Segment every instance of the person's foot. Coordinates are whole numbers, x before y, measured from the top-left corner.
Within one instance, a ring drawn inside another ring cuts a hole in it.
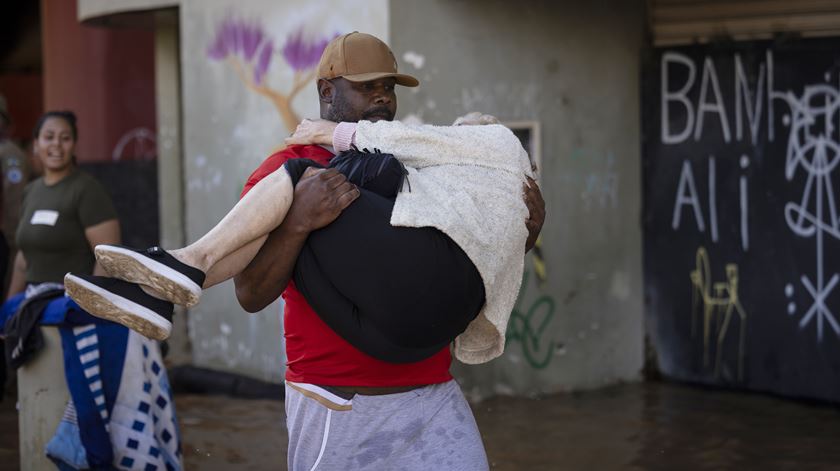
[[[94,316],[121,324],[151,339],[163,340],[170,336],[172,327],[171,323],[174,305],[167,301],[156,298],[144,292],[137,284],[113,278],[67,273],[64,278],[65,292],[84,310]]]
[[[205,278],[205,273],[198,269],[183,263],[158,246],[143,250],[137,250],[121,246],[101,244],[96,246],[94,251],[98,262],[110,276],[134,283],[149,286],[154,292],[159,293],[167,300],[180,305],[191,307],[198,303]]]
[[[340,154],[331,160],[329,167],[334,168],[347,177],[348,181],[362,188],[387,198],[394,198],[401,189],[407,173],[404,165],[391,154],[383,153],[376,149],[372,153],[365,149],[361,151],[357,149],[351,149]]]

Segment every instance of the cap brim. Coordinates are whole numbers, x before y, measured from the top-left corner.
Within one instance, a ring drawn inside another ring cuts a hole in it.
[[[367,73],[341,76],[345,79],[352,82],[363,82],[380,79],[380,78],[391,77],[395,78],[397,84],[408,87],[415,87],[419,85],[419,81],[410,75],[395,73],[373,72],[375,73]]]

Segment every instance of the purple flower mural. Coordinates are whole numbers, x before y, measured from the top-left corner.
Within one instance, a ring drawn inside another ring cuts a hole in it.
[[[265,74],[270,64],[274,49],[272,40],[268,37],[260,25],[256,22],[250,23],[245,20],[228,17],[219,26],[214,40],[207,51],[208,57],[215,60],[224,60],[231,56],[238,57],[243,63],[253,66],[253,76],[255,84],[261,84]]]
[[[286,36],[281,55],[294,74],[290,91],[284,94],[268,86],[265,80],[275,54],[274,42],[259,21],[251,21],[229,16],[219,23],[213,39],[207,49],[207,57],[212,60],[229,62],[245,85],[251,90],[270,99],[277,109],[288,131],[293,131],[300,119],[291,107],[291,101],[315,75],[315,68],[325,47],[337,34],[330,37],[308,35],[302,26]]]
[[[332,37],[311,41],[305,39],[303,27],[287,36],[286,43],[283,48],[282,53],[284,57],[291,67],[296,71],[303,71],[317,66],[321,55],[328,43],[339,35],[335,33]]]

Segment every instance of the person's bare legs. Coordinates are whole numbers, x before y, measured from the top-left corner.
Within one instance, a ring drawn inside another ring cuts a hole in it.
[[[189,307],[197,303],[202,289],[219,283],[234,276],[245,269],[267,238],[267,234],[282,222],[290,208],[294,192],[292,179],[284,168],[265,177],[248,192],[214,228],[190,246],[169,253],[170,257],[203,272],[203,282],[193,278],[190,285],[179,284],[183,280],[159,273],[139,259],[129,255],[136,252],[122,247],[103,244],[95,248],[98,260],[113,277],[135,284],[149,295]],[[87,278],[68,273],[64,279],[68,295],[84,309],[96,316],[122,324],[151,338],[162,340],[171,333],[172,304],[148,303],[139,298],[123,298],[124,290],[114,293],[109,289],[113,284],[100,284],[92,276]]]
[[[215,285],[232,278],[244,270],[250,262],[256,255],[267,238],[267,234],[251,242],[223,258],[217,262],[207,271],[205,280],[201,287],[202,290],[207,289]],[[145,285],[139,285],[146,293],[161,299],[166,299],[167,295],[154,289],[153,287]]]
[[[268,236],[264,235],[252,241],[218,261],[206,272],[206,277],[201,289],[206,289],[232,278],[243,271],[253,259],[259,251]]]
[[[284,219],[291,205],[294,193],[294,184],[288,171],[283,167],[268,175],[255,185],[225,216],[219,223],[197,241],[184,248],[168,252],[170,258],[180,263],[181,267],[174,269],[150,258],[167,256],[158,248],[149,249],[145,252],[107,244],[94,247],[97,260],[111,277],[138,284],[149,294],[189,307],[198,303],[202,289],[233,277],[245,268],[258,251],[270,231],[277,227]]]
[[[206,277],[201,289],[208,288],[233,277],[242,272],[259,252],[269,233],[283,222],[293,199],[294,189],[291,177],[284,167],[282,171],[275,171],[256,184],[213,229],[197,241],[187,247],[170,251],[171,255],[180,261],[203,271]],[[307,167],[301,175],[301,179],[313,177],[322,172],[321,178],[326,180],[328,189],[342,191],[342,195],[356,187],[335,171],[316,167]]]
[[[171,255],[180,261],[207,273],[212,271],[214,282],[210,285],[206,280],[203,287],[208,287],[232,277],[244,269],[256,253],[269,232],[278,226],[284,219],[293,199],[294,187],[291,178],[286,170],[282,168],[270,174],[257,183],[225,216],[219,223],[197,241],[181,249],[170,251]],[[225,258],[225,265],[213,270],[214,266]],[[257,244],[250,244],[258,239],[263,239]],[[237,256],[228,258],[232,253]]]

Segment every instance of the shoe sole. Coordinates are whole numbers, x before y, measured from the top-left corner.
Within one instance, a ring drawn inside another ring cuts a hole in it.
[[[198,303],[201,293],[201,287],[184,274],[161,263],[134,251],[114,246],[97,246],[94,250],[97,260],[102,268],[112,277],[138,284],[148,286],[171,302],[190,308]]]
[[[163,340],[169,337],[172,329],[172,323],[153,311],[145,307],[77,277],[71,274],[67,274],[64,279],[65,291],[80,307],[90,314],[100,318],[118,323],[147,337],[156,340]]]

